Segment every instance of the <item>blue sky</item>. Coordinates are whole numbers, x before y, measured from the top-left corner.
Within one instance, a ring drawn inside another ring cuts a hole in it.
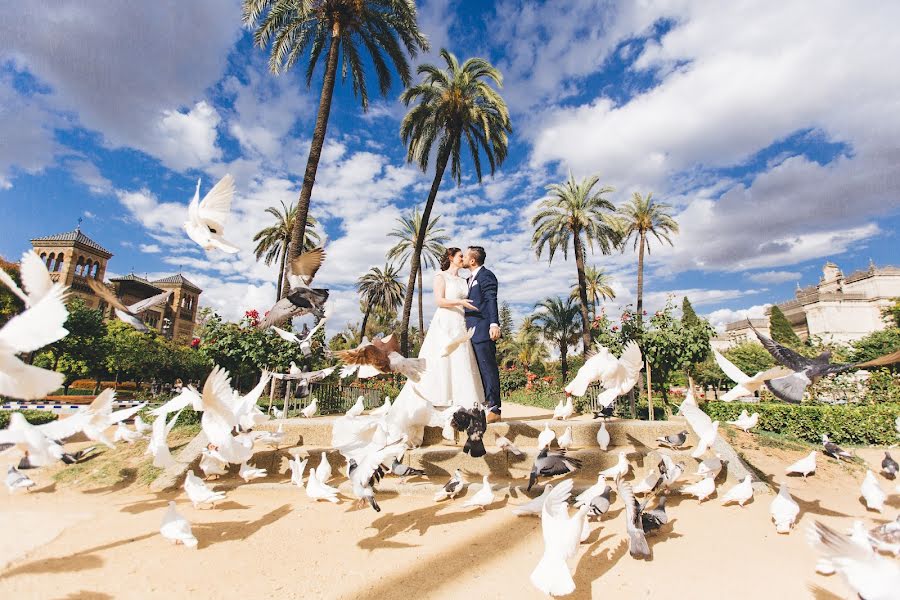
[[[900,54],[900,42],[891,27],[900,17],[897,3],[783,2],[720,5],[711,13],[703,2],[471,2],[434,0],[419,3],[420,23],[434,49],[412,62],[438,62],[437,50],[445,46],[460,57],[485,56],[501,69],[514,129],[508,159],[495,175],[478,184],[471,169],[460,187],[446,180],[435,207],[454,245],[482,244],[501,283],[500,295],[521,317],[546,295],[567,293],[575,278],[574,262],[537,260],[530,246],[530,218],[548,183],[597,172],[617,204],[638,190],[674,205],[682,230],[673,247],[653,246],[647,270],[647,298],[650,309],[685,295],[717,325],[763,310],[764,304],[790,298],[796,286],[816,283],[825,260],[835,260],[847,273],[870,264],[897,264],[895,231],[900,221],[900,74],[885,61]],[[180,271],[205,289],[201,302],[234,319],[249,308],[265,309],[275,296],[274,269],[253,260],[251,236],[268,222],[265,207],[296,201],[318,101],[321,69],[308,90],[299,71],[276,77],[267,73],[265,56],[241,27],[239,2],[207,0],[145,4],[35,0],[20,8],[21,17],[0,24],[0,254],[13,259],[29,246],[28,238],[71,230],[82,217],[82,230],[115,253],[108,271],[158,276]],[[396,218],[424,202],[431,177],[406,164],[398,129],[405,108],[398,102],[399,83],[364,114],[349,85],[338,85],[311,210],[323,222],[329,257],[317,280],[334,291],[333,331],[360,317],[352,282],[372,265],[382,265]],[[226,236],[243,248],[237,256],[206,255],[189,241],[180,228],[198,176],[204,191],[229,171],[239,186]],[[589,257],[613,276],[617,297],[610,310],[634,301],[636,256],[629,252]]]

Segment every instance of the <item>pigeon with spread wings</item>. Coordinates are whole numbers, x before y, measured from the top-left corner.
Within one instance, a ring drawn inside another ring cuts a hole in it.
[[[362,344],[354,349],[341,351],[334,354],[349,367],[359,367],[358,377],[362,378],[381,373],[397,373],[402,374],[417,383],[426,367],[426,359],[416,359],[404,358],[399,352],[399,342],[393,334],[386,337],[369,341],[364,339]],[[369,367],[368,372],[364,372],[364,367]]]
[[[726,393],[720,400],[727,402],[744,397],[752,397],[768,380],[787,376],[791,374],[791,370],[780,366],[758,372],[752,376],[748,376],[724,356],[717,351],[713,350],[715,360],[723,372],[738,385]]]
[[[234,192],[234,179],[230,174],[226,174],[200,201],[200,179],[198,179],[195,194],[188,207],[188,219],[183,225],[186,232],[191,239],[207,251],[217,249],[230,254],[238,252],[239,248],[224,239],[224,224],[230,216],[232,199]]]
[[[324,305],[330,295],[327,289],[314,289],[309,287],[327,255],[321,247],[302,254],[289,263],[288,280],[290,287],[290,292],[270,309],[257,326],[262,330],[296,317],[311,313],[321,319],[325,319]]]
[[[88,279],[88,284],[95,294],[112,307],[117,317],[122,321],[142,332],[148,332],[149,328],[144,323],[139,315],[145,311],[167,303],[172,291],[166,291],[128,306],[124,305],[106,285],[99,281]]]
[[[629,392],[638,381],[640,372],[643,366],[643,359],[639,346],[632,340],[626,346],[621,355],[618,359],[604,347],[600,347],[598,351],[587,359],[574,378],[565,388],[566,393],[580,397],[584,396],[589,385],[595,382],[600,382],[604,389],[597,399],[598,405],[608,407],[616,398]]]

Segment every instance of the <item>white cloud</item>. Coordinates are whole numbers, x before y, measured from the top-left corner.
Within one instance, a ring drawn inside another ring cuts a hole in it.
[[[0,77],[0,129],[3,133],[3,142],[0,146],[0,190],[11,188],[14,176],[17,171],[35,174],[52,164],[60,148],[54,137],[52,127],[62,121],[46,108],[44,99],[39,93],[25,98],[15,92],[10,81],[4,77]]]
[[[776,284],[799,280],[802,273],[787,271],[773,271],[772,270],[748,275],[748,279],[757,283],[770,284]]]
[[[215,108],[205,101],[200,101],[193,106],[190,111],[164,110],[151,129],[154,133],[144,141],[145,151],[159,158],[167,166],[178,171],[206,166],[221,156],[221,150],[216,146],[217,128],[221,119]]]
[[[140,244],[139,248],[140,248],[141,252],[153,254],[151,253],[157,253],[161,252],[161,247],[157,244]]]
[[[728,309],[719,309],[703,315],[717,331],[721,333],[725,330],[725,326],[729,323],[750,318],[764,318],[766,309],[772,304],[761,304],[752,306],[746,309],[740,309],[736,310]]]
[[[78,157],[66,161],[66,166],[75,180],[87,186],[92,194],[99,195],[109,194],[113,191],[113,185],[108,179],[104,177],[97,166],[93,163],[84,158]]]

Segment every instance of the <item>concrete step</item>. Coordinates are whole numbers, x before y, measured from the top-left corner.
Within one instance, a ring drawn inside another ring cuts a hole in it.
[[[498,436],[504,436],[521,448],[536,447],[539,434],[547,424],[560,437],[568,427],[572,427],[573,447],[597,447],[596,436],[600,426],[600,420],[587,421],[581,420],[562,421],[539,418],[506,421],[490,424],[484,438],[486,445],[494,445]],[[682,418],[674,418],[668,421],[610,420],[605,424],[611,439],[610,447],[625,446],[656,448],[656,438],[690,429]],[[256,429],[274,431],[281,425],[286,435],[286,442],[297,446],[327,446],[331,444],[333,423],[337,417],[324,416],[311,418],[272,419]],[[443,446],[446,442],[441,436],[441,429],[426,427],[422,446]],[[689,433],[688,447],[692,447],[697,441],[693,433]]]

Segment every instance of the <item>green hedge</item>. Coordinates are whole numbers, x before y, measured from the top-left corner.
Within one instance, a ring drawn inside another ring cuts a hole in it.
[[[11,411],[4,410],[0,412],[0,429],[4,429],[8,427],[11,412],[18,412],[22,413],[27,421],[34,425],[38,425],[50,422],[57,419],[57,415],[51,411],[35,410]]]
[[[791,436],[812,443],[820,443],[822,434],[827,434],[832,441],[841,444],[874,445],[888,445],[898,441],[894,421],[900,413],[900,403],[884,403],[872,405],[834,405],[812,404],[792,405],[780,403],[730,403],[710,401],[700,407],[713,419],[723,423],[728,420],[735,420],[742,410],[760,413],[758,429]]]

